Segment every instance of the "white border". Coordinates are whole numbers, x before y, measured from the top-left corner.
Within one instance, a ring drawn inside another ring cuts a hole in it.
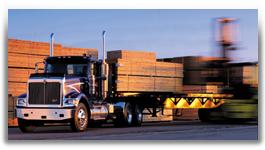
[[[262,39],[263,31],[262,27],[264,14],[264,4],[262,4],[262,0],[193,0],[70,0],[2,0],[0,5],[1,15],[1,27],[0,29],[2,34],[0,42],[2,46],[1,49],[2,54],[1,57],[1,69],[2,69],[0,81],[2,85],[0,90],[1,92],[1,97],[6,97],[7,85],[7,53],[3,52],[7,49],[6,43],[8,19],[8,9],[99,9],[156,9],[160,8],[179,9],[259,9],[259,23],[261,40],[260,38],[260,46],[265,41]],[[231,142],[221,142],[207,141],[197,141],[183,142],[179,141],[175,142],[165,142],[167,143],[153,141],[145,142],[105,142],[93,144],[93,141],[87,142],[73,142],[67,143],[67,141],[58,143],[54,142],[36,142],[39,144],[32,144],[35,142],[18,143],[14,142],[10,143],[7,142],[6,127],[5,115],[7,115],[3,108],[5,106],[4,99],[0,98],[2,108],[1,111],[2,115],[1,124],[2,138],[2,142],[0,146],[0,149],[14,149],[18,150],[25,149],[45,149],[49,148],[64,149],[75,149],[79,148],[86,149],[115,149],[132,149],[137,150],[142,148],[145,149],[184,149],[188,148],[193,149],[215,149],[219,150],[230,149],[257,149],[264,148],[264,144],[262,139],[264,135],[264,131],[261,126],[262,131],[260,141],[256,143],[229,141]],[[264,54],[261,52],[259,57],[261,61],[259,63],[263,63]],[[261,81],[260,86],[260,93],[264,93]],[[264,125],[263,118],[259,125]],[[262,108],[264,108],[264,102],[262,102]],[[261,115],[260,119],[265,116]]]

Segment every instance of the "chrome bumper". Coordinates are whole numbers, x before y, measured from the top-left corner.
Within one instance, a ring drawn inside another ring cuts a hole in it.
[[[18,118],[29,120],[63,120],[70,119],[73,117],[74,113],[74,108],[28,108],[25,107],[21,108],[16,108],[16,114],[17,118]]]

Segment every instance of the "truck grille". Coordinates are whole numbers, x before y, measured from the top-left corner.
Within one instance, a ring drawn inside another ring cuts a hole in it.
[[[37,82],[35,83],[29,83],[29,104],[44,104],[48,105],[53,104],[60,104],[60,83],[56,82]]]

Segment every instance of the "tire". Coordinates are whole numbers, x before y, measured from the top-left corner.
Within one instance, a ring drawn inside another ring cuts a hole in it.
[[[117,117],[114,121],[114,125],[117,127],[123,127],[132,126],[133,122],[133,109],[131,104],[130,103],[126,103],[122,114],[117,116]]]
[[[20,130],[25,133],[29,133],[34,131],[36,127],[37,126],[33,125],[35,124],[30,121],[18,118],[18,125]]]
[[[89,116],[89,112],[88,112],[87,108],[84,103],[79,103],[75,110],[74,117],[71,122],[71,129],[75,132],[82,132],[86,130],[88,125]]]
[[[135,105],[134,110],[133,116],[133,120],[132,125],[135,126],[141,126],[143,118],[143,115],[141,107],[139,105]]]
[[[209,110],[207,109],[199,109],[198,112],[198,116],[201,122],[209,122],[210,121],[209,116]]]

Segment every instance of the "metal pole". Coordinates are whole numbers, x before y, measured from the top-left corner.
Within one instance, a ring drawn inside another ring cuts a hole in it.
[[[53,51],[54,41],[54,33],[51,33],[50,38],[50,57],[54,56],[53,55]]]

